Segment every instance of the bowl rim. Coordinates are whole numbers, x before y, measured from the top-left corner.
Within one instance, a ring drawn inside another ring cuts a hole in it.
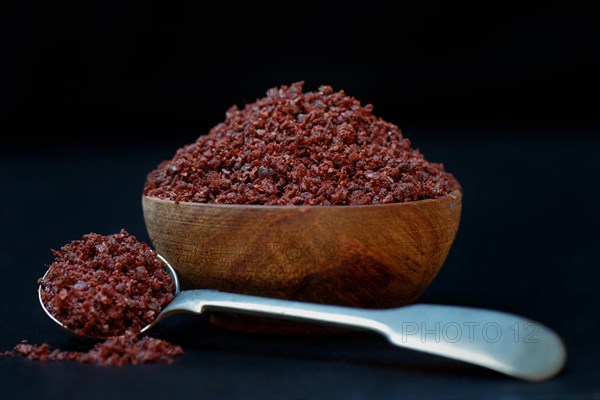
[[[413,206],[422,204],[447,200],[457,200],[461,201],[463,192],[462,188],[456,189],[444,196],[436,198],[419,200],[400,203],[375,204],[359,205],[335,205],[325,206],[319,205],[315,206],[309,205],[271,205],[249,204],[234,204],[212,203],[182,202],[177,203],[173,200],[164,199],[153,196],[142,195],[142,199],[149,199],[152,201],[196,207],[223,208],[236,209],[254,209],[277,210],[315,210],[334,209],[338,210],[345,209],[368,209],[388,207]]]

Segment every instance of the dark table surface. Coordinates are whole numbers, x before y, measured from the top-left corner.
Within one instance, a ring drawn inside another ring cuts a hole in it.
[[[463,363],[392,347],[383,338],[366,333],[317,336],[259,336],[218,330],[210,326],[206,317],[177,316],[159,326],[153,334],[183,346],[186,354],[171,365],[157,364],[108,368],[66,362],[54,363],[29,362],[23,358],[0,359],[0,398],[179,398],[202,397],[288,398],[424,398],[581,399],[600,398],[600,361],[598,281],[599,237],[598,199],[600,194],[600,138],[590,130],[562,133],[555,129],[486,128],[468,133],[414,129],[406,133],[430,160],[443,161],[464,187],[463,217],[457,239],[444,267],[419,302],[464,305],[497,309],[527,316],[554,328],[564,339],[569,353],[566,369],[557,377],[541,384],[524,382]],[[143,240],[147,240],[140,204],[141,190],[146,173],[183,143],[170,143],[164,147],[121,143],[68,147],[39,145],[25,151],[14,145],[0,149],[0,176],[2,187],[0,214],[0,264],[3,288],[0,294],[0,350],[8,350],[23,339],[69,349],[81,349],[88,345],[66,335],[43,314],[36,297],[36,282],[52,259],[50,250],[91,231],[107,234],[125,228]]]

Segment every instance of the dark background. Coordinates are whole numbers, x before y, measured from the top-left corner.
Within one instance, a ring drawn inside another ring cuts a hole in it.
[[[376,113],[404,128],[453,125],[486,127],[509,124],[573,129],[598,124],[597,100],[599,56],[596,13],[563,4],[534,7],[495,7],[459,6],[445,2],[414,2],[396,5],[394,9],[374,1],[360,6],[343,3],[302,2],[281,10],[249,3],[241,6],[213,5],[214,11],[188,5],[159,6],[127,4],[65,5],[47,4],[38,7],[21,1],[2,13],[2,112],[19,141],[35,133],[45,144],[68,141],[100,143],[115,147],[114,139],[162,140],[176,144],[193,139],[223,119],[225,110],[233,104],[241,105],[263,96],[267,88],[304,79],[310,90],[327,83],[375,106]]]
[[[270,87],[305,79],[308,90],[327,83],[375,106],[376,114],[399,125],[431,161],[443,161],[464,187],[464,212],[457,240],[442,271],[420,301],[494,308],[529,316],[555,328],[564,338],[570,354],[566,370],[554,380],[538,384],[524,383],[454,361],[392,348],[382,339],[366,334],[307,337],[263,337],[220,331],[210,327],[205,319],[180,317],[161,325],[155,333],[185,347],[186,355],[171,366],[155,365],[109,369],[63,363],[46,365],[20,359],[0,360],[0,398],[82,397],[107,398],[223,397],[405,398],[600,398],[600,346],[596,338],[600,303],[597,299],[599,160],[598,72],[600,67],[599,33],[596,15],[589,9],[563,4],[469,7],[446,2],[388,6],[374,1],[361,4],[301,2],[266,8],[257,4],[204,6],[107,3],[62,6],[22,2],[1,6],[0,118],[3,143],[0,147],[0,269],[4,289],[0,294],[0,351],[26,339],[68,348],[82,348],[86,345],[66,336],[45,317],[37,303],[35,282],[51,259],[50,250],[91,231],[108,234],[123,227],[147,241],[139,200],[145,175],[162,160],[222,120],[228,106],[252,102]]]

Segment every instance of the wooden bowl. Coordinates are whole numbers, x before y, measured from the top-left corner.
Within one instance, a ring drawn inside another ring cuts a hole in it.
[[[413,302],[431,282],[445,261],[458,229],[461,212],[461,191],[456,191],[442,198],[397,204],[358,206],[271,206],[182,203],[143,196],[143,208],[146,225],[155,249],[174,266],[184,288],[210,288],[225,291],[312,302],[370,308],[383,308],[401,306]],[[212,321],[220,325],[236,329],[264,331],[265,325],[221,314]],[[280,326],[278,331],[287,330]]]

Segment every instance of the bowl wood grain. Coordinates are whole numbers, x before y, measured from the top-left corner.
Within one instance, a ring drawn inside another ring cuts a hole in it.
[[[182,203],[144,196],[142,201],[146,225],[155,249],[175,267],[184,288],[210,288],[226,291],[302,301],[370,308],[396,307],[412,303],[428,286],[446,259],[456,234],[460,221],[462,192],[456,191],[443,198],[396,204],[360,206],[271,206]]]

